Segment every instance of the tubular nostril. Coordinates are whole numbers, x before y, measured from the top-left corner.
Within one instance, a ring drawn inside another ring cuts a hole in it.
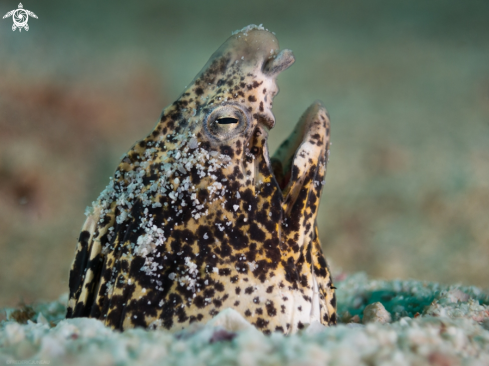
[[[271,116],[264,113],[255,113],[253,116],[258,122],[259,123],[269,129],[271,129],[273,128],[275,124],[275,120],[273,117],[273,115]]]

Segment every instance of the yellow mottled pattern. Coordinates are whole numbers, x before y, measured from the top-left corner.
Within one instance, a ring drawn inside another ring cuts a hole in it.
[[[291,136],[270,160],[267,144],[269,131],[276,123],[271,109],[273,97],[278,93],[275,77],[295,61],[290,50],[279,51],[277,39],[269,32],[255,25],[235,34],[223,44],[176,102],[164,109],[160,121],[149,136],[135,145],[123,158],[110,183],[97,200],[82,230],[70,275],[70,295],[68,317],[90,316],[100,319],[113,328],[126,329],[138,326],[179,330],[195,322],[206,322],[225,308],[234,308],[265,334],[275,331],[293,333],[316,321],[328,326],[336,323],[336,304],[332,279],[319,243],[316,220],[326,170],[330,127],[329,116],[320,102],[313,103],[301,118]]]

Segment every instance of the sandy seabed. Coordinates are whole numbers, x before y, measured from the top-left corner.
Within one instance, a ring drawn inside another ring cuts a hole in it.
[[[339,324],[335,327],[325,328],[318,323],[311,325],[299,334],[288,336],[276,333],[266,337],[230,308],[223,311],[207,325],[199,326],[176,333],[158,330],[131,329],[122,333],[107,328],[98,320],[83,318],[64,320],[66,295],[53,302],[34,304],[30,310],[4,309],[0,327],[0,362],[10,364],[133,365],[161,364],[170,365],[441,365],[489,365],[489,296],[477,288],[457,285],[450,286],[418,281],[385,281],[369,280],[364,273],[355,273],[337,281]]]

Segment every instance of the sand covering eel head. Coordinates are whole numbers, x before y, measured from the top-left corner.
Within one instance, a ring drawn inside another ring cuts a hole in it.
[[[319,243],[316,219],[326,169],[330,124],[327,112],[320,102],[316,102],[307,109],[291,135],[270,159],[267,147],[267,136],[276,123],[271,110],[273,98],[278,93],[275,78],[295,61],[290,49],[280,51],[275,36],[261,27],[250,26],[231,36],[215,53],[178,100],[163,110],[160,121],[150,135],[136,144],[122,160],[109,184],[91,208],[79,238],[69,280],[70,294],[67,317],[93,317],[116,329],[139,327],[179,330],[195,322],[206,322],[226,308],[232,308],[265,333],[276,331],[291,334],[316,320],[327,326],[336,323],[336,303],[331,276]]]

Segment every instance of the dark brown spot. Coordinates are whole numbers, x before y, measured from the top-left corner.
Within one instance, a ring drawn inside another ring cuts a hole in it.
[[[269,321],[266,320],[262,318],[258,318],[256,322],[256,326],[259,328],[263,328],[267,326],[269,322]]]

